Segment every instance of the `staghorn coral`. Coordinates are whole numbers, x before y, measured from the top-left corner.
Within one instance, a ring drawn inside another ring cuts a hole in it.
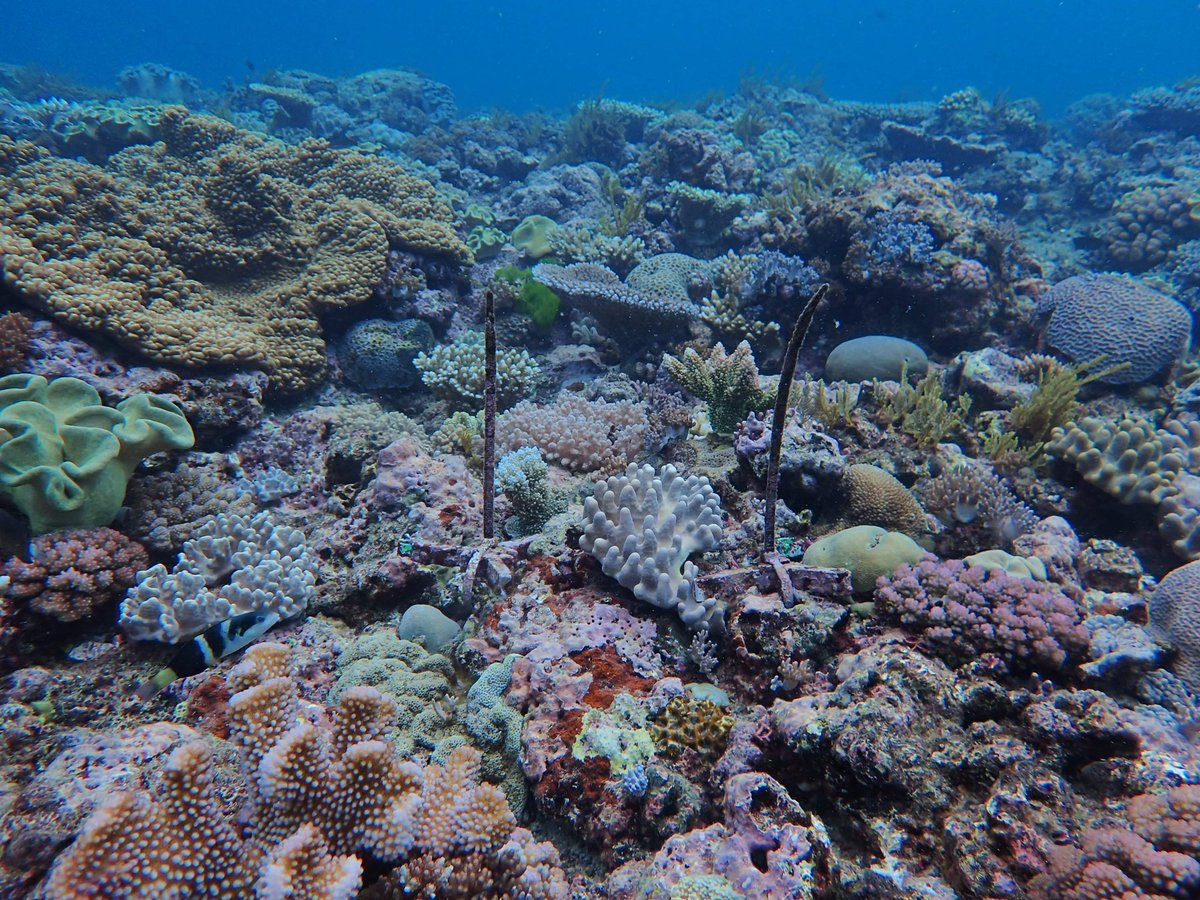
[[[686,348],[681,359],[664,353],[663,367],[687,391],[706,402],[712,429],[721,434],[730,434],[749,413],[764,410],[772,403],[773,395],[760,384],[758,371],[749,342],[741,341],[731,354],[726,352],[723,344],[717,343],[707,355],[703,356],[691,347]]]
[[[720,609],[714,598],[705,598],[696,588],[697,567],[688,558],[695,552],[716,549],[722,536],[721,505],[706,477],[683,476],[670,464],[657,471],[652,466],[630,464],[624,474],[596,482],[592,497],[585,498],[584,517],[586,523],[579,547],[600,561],[604,573],[632,591],[638,599],[664,609],[675,609],[685,624],[697,631],[709,631],[713,617],[719,617]]]
[[[113,156],[104,168],[52,157],[33,146],[0,139],[0,181],[7,197],[0,216],[0,246],[4,281],[26,301],[79,330],[103,334],[160,362],[193,368],[216,365],[265,369],[275,390],[299,390],[320,382],[327,366],[318,313],[366,301],[384,274],[389,243],[463,263],[471,256],[451,227],[451,214],[427,182],[405,175],[395,164],[310,140],[293,147],[239,130],[227,122],[173,107],[163,110],[158,125],[161,142],[153,147],[132,147]]]
[[[272,612],[284,619],[295,617],[315,598],[316,560],[309,552],[302,531],[274,523],[265,512],[253,517],[219,514],[199,529],[193,538],[185,542],[175,566],[169,571],[161,563],[141,572],[121,607],[120,626],[131,639],[178,643],[236,615],[254,611]]]
[[[427,352],[418,353],[412,360],[423,382],[436,393],[452,403],[474,409],[482,404],[484,388],[484,335],[479,332],[468,332],[448,344],[438,346]],[[497,400],[501,403],[509,403],[534,392],[540,375],[540,367],[524,349],[504,348],[497,351]]]
[[[1126,367],[1110,369],[1098,375],[1097,380],[1113,384],[1131,384],[1146,381],[1181,358],[1188,344],[1192,326],[1192,314],[1171,296],[1128,276],[1089,273],[1061,280],[1038,299],[1038,312],[1051,314],[1045,332],[1048,345],[1079,362],[1103,359],[1106,364]]]
[[[524,447],[536,447],[544,453],[548,461],[574,472],[607,474],[619,471],[634,460],[643,450],[647,425],[647,413],[643,404],[626,401],[589,401],[577,395],[562,394],[553,405],[540,406],[524,400],[499,417],[497,424],[497,446],[508,452]]]
[[[925,643],[954,660],[965,662],[987,652],[996,655],[1014,670],[1048,673],[1061,669],[1071,658],[1076,660],[1086,652],[1089,642],[1087,629],[1082,625],[1082,613],[1075,601],[1053,585],[954,560],[941,563],[930,557],[915,566],[903,564],[892,576],[881,578],[875,596],[879,612],[907,627],[919,630]]]
[[[122,596],[135,582],[137,573],[148,565],[149,558],[143,546],[109,527],[59,532],[34,538],[29,563],[15,556],[0,568],[0,573],[10,580],[7,597],[27,603],[34,611],[64,622],[72,622],[90,617],[102,607]]]

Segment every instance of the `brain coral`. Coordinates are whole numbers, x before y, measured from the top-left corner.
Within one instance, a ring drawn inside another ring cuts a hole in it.
[[[1152,629],[1169,641],[1176,651],[1174,670],[1193,691],[1200,691],[1200,593],[1200,560],[1175,569],[1165,576],[1151,597],[1149,608],[1149,618]]]
[[[1047,344],[1080,362],[1104,356],[1106,365],[1129,363],[1128,368],[1102,376],[1100,380],[1116,384],[1138,383],[1147,380],[1180,358],[1188,345],[1192,324],[1191,313],[1171,297],[1132,278],[1118,275],[1093,273],[1068,278],[1054,285],[1039,301],[1039,311],[1052,311],[1046,332]]]
[[[319,312],[366,301],[384,273],[389,244],[466,263],[471,253],[453,231],[451,210],[435,196],[433,187],[385,160],[307,140],[293,146],[240,130],[223,120],[168,107],[159,119],[160,144],[131,147],[113,156],[104,167],[54,157],[30,143],[0,138],[0,249],[4,281],[28,303],[81,330],[102,333],[160,362],[190,367],[217,365],[262,368],[277,391],[299,390],[320,382],[326,367]]]

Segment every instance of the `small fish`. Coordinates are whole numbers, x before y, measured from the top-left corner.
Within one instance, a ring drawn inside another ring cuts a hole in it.
[[[31,561],[33,550],[31,542],[31,533],[27,521],[23,518],[0,507],[0,559],[11,557],[16,557],[25,562]]]
[[[147,701],[177,679],[198,674],[211,666],[217,661],[242,649],[267,632],[281,620],[277,613],[258,611],[239,615],[215,625],[183,644],[168,666],[140,685],[135,693],[139,700]]]

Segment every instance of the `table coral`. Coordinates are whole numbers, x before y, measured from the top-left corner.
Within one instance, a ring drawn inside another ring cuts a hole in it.
[[[0,219],[4,281],[27,302],[82,331],[104,334],[160,362],[192,368],[215,365],[261,368],[270,373],[275,390],[299,390],[320,382],[326,367],[319,312],[365,302],[384,274],[389,243],[464,264],[471,254],[452,229],[450,212],[427,182],[406,175],[394,164],[312,140],[293,147],[240,130],[225,121],[173,107],[163,111],[159,124],[161,142],[155,147],[133,147],[115,155],[105,167],[54,158],[32,145],[0,138],[0,181],[7,196]]]

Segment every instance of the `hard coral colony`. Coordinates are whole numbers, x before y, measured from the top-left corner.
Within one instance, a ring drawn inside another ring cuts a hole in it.
[[[34,69],[0,65],[0,197],[0,896],[49,898],[845,898],[1185,898],[1200,889],[1200,363],[1189,351],[1200,294],[1200,89],[1189,83],[1075,105],[1062,122],[1043,119],[1035,103],[960,90],[935,102],[851,103],[759,79],[688,109],[591,98],[565,114],[459,114],[451,88],[410,70],[380,69],[345,78],[277,68],[216,91],[167,66],[140,65],[99,95]]]

